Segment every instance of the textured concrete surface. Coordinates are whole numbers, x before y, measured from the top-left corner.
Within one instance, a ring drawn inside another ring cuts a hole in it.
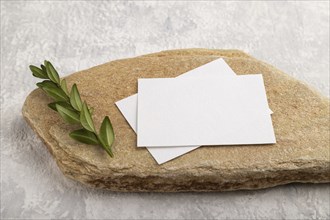
[[[21,115],[21,108],[25,98],[31,90],[35,88],[34,84],[37,80],[31,77],[27,67],[31,63],[38,64],[46,58],[54,62],[64,75],[115,59],[168,49],[195,47],[214,48],[235,48],[243,50],[277,67],[287,73],[313,86],[325,95],[329,96],[329,1],[315,2],[189,2],[104,2],[72,1],[68,2],[12,1],[1,1],[1,218],[28,219],[44,218],[107,219],[139,219],[143,218],[172,219],[255,219],[281,218],[292,219],[330,219],[330,185],[295,184],[258,191],[244,191],[224,193],[181,193],[177,194],[137,193],[114,193],[86,188],[80,184],[65,178],[61,173],[45,147],[24,121]]]

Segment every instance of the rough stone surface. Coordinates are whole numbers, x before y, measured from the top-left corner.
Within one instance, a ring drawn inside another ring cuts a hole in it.
[[[98,126],[104,115],[110,115],[116,134],[116,140],[113,149],[115,155],[113,159],[109,158],[103,150],[97,147],[80,144],[69,138],[67,134],[74,127],[66,125],[56,113],[44,106],[51,101],[40,89],[33,91],[27,98],[23,108],[23,115],[32,127],[43,140],[54,157],[59,167],[66,176],[91,186],[108,189],[115,191],[158,191],[165,192],[188,191],[222,191],[242,189],[257,189],[295,182],[321,183],[330,181],[329,170],[330,166],[329,143],[329,100],[307,86],[267,64],[257,60],[240,51],[234,50],[220,50],[190,49],[167,51],[134,58],[114,61],[82,71],[78,72],[67,77],[68,84],[77,83],[83,99],[95,108],[94,119]],[[136,135],[114,104],[114,102],[137,92],[137,79],[141,77],[175,77],[189,70],[211,61],[222,56],[237,74],[263,73],[270,108],[274,111],[272,117],[278,144],[272,145],[203,147],[179,158],[162,165],[158,165],[145,149],[136,148]]]

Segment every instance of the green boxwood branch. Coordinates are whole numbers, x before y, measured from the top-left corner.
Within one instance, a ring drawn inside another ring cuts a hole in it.
[[[110,120],[108,116],[105,117],[101,125],[99,133],[96,132],[91,112],[93,109],[86,104],[88,103],[82,101],[76,84],[74,84],[69,92],[66,81],[65,79],[60,79],[59,75],[55,68],[49,61],[45,61],[41,68],[31,65],[30,68],[32,75],[38,78],[45,79],[44,81],[37,83],[37,86],[43,90],[46,94],[56,101],[48,104],[48,105],[52,110],[57,111],[62,118],[67,122],[73,124],[80,124],[83,128],[72,132],[68,135],[77,141],[87,144],[98,145],[104,149],[110,157],[113,157],[112,146],[115,138],[113,128]]]

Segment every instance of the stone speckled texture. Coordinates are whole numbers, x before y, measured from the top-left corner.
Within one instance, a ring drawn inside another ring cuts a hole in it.
[[[23,115],[32,127],[44,141],[53,155],[62,171],[66,176],[92,186],[118,191],[149,191],[168,192],[191,191],[219,191],[243,189],[257,189],[295,182],[306,182],[315,183],[330,182],[329,137],[329,100],[293,78],[266,64],[255,59],[240,51],[224,50],[189,49],[186,50],[166,51],[135,58],[114,61],[76,73],[66,77],[69,87],[75,82],[81,92],[81,98],[95,108],[94,117],[97,127],[105,114],[110,116],[116,136],[116,140],[113,146],[114,158],[110,158],[102,149],[79,143],[71,139],[68,134],[75,126],[66,125],[56,113],[50,109],[45,107],[51,101],[39,88],[31,93],[27,98],[23,108]],[[174,77],[220,57],[224,58],[231,67],[237,74],[262,73],[263,75],[270,108],[274,111],[272,117],[277,143],[272,145],[227,146],[217,147],[212,146],[200,148],[186,155],[162,165],[156,163],[146,149],[136,148],[136,135],[114,104],[114,102],[137,92],[137,78]]]
[[[260,190],[212,193],[116,193],[108,191],[96,190],[65,177],[40,139],[27,124],[21,114],[22,105],[27,96],[35,87],[37,80],[30,75],[27,65],[40,63],[45,59],[51,60],[59,70],[62,76],[113,60],[177,48],[237,48],[282,70],[286,73],[312,86],[324,95],[329,97],[329,1],[238,1],[234,2],[218,1],[191,2],[163,1],[154,2],[60,1],[11,1],[1,0],[1,99],[1,219],[190,219],[330,219],[330,184],[292,184]]]

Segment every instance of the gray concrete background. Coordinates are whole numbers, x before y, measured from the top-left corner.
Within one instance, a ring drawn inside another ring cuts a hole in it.
[[[243,50],[277,67],[287,73],[317,88],[322,94],[329,96],[329,1],[256,2],[195,2],[177,2],[171,1],[149,2],[61,1],[46,2],[38,1],[1,1],[1,8],[1,217],[17,219],[59,218],[90,219],[231,219],[330,219],[330,186],[323,184],[294,184],[256,191],[244,191],[220,193],[188,193],[170,194],[148,193],[116,193],[99,190],[90,189],[63,176],[45,147],[27,125],[21,115],[21,108],[26,96],[34,89],[36,80],[30,75],[28,64],[39,64],[45,59],[51,60],[60,71],[62,76],[115,59],[135,56],[167,49],[186,48],[234,48]]]

